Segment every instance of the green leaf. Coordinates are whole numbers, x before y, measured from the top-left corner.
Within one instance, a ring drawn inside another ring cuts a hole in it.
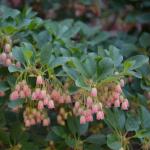
[[[9,88],[8,84],[6,82],[2,81],[0,83],[0,91],[7,91]]]
[[[133,71],[129,71],[131,70],[127,71],[127,73],[137,78],[142,78],[142,74],[141,73],[136,71],[137,72]]]
[[[106,150],[99,145],[92,144],[86,143],[84,143],[84,150]]]
[[[24,57],[27,59],[25,60],[30,60],[33,55],[33,52],[30,50],[26,50],[24,52],[23,50]]]
[[[0,6],[0,17],[4,19],[9,18],[7,17],[12,17],[13,18],[17,17],[20,13],[18,10],[6,7],[7,6]]]
[[[89,91],[90,91],[91,88],[87,85],[81,77],[77,77],[79,78],[75,81],[76,86],[79,87],[83,88]]]
[[[80,31],[81,27],[75,24],[72,26],[72,27],[63,34],[63,38],[68,38],[69,39],[73,37]]]
[[[130,66],[130,70],[133,70],[139,68],[145,64],[149,61],[149,58],[147,56],[141,55],[135,55],[137,56],[133,56],[128,59],[128,61],[134,61],[135,62],[132,66],[131,68]]]
[[[67,137],[65,140],[65,142],[69,147],[74,148],[76,143],[75,139],[71,138],[72,137]]]
[[[57,142],[61,141],[63,139],[61,137],[57,135],[52,131],[51,131],[49,132],[48,133],[48,134],[46,138],[46,141],[52,141],[50,140]]]
[[[117,121],[118,128],[120,129],[124,129],[126,119],[125,116],[124,111],[118,109],[114,109],[115,120]]]
[[[13,108],[17,107],[18,106],[22,106],[24,102],[24,100],[19,99],[17,100],[8,102],[8,107]]]
[[[110,59],[111,57],[113,61],[115,66],[117,67],[120,66],[121,62],[123,61],[123,57],[120,53],[120,50],[117,48],[113,46],[109,46],[109,53]]]
[[[62,138],[66,138],[67,136],[67,134],[64,128],[59,126],[56,126],[52,128],[52,131],[58,136]]]
[[[43,23],[42,19],[37,17],[38,18],[33,19],[31,22],[28,27],[30,30],[39,28],[42,24]]]
[[[142,82],[144,81],[141,81],[141,85],[140,83],[142,89],[146,91],[150,91],[150,86],[148,85],[146,85]]]
[[[111,33],[102,31],[100,32],[99,33],[96,37],[92,38],[94,39],[88,42],[88,43],[93,46],[101,43],[106,41],[106,40],[112,36],[109,34]]]
[[[17,30],[18,29],[14,26],[10,25],[8,26],[2,27],[2,30],[7,34],[12,34],[16,32]]]
[[[79,135],[83,135],[88,131],[89,123],[81,124],[80,123],[78,120],[79,125],[78,126],[78,133]]]
[[[149,13],[144,13],[137,16],[136,19],[138,23],[144,23],[142,24],[146,23],[150,23],[150,13],[148,12]]]
[[[122,146],[121,143],[120,139],[115,135],[114,134],[111,134],[107,135],[107,145],[110,149],[115,150],[119,150],[121,147]]]
[[[123,130],[125,125],[125,115],[123,111],[116,108],[112,109],[114,110],[106,109],[106,111],[107,117],[106,117],[104,121],[105,121],[108,126],[110,126],[110,128],[114,129]]]
[[[18,61],[23,64],[25,64],[25,59],[21,49],[21,47],[14,47],[12,50],[13,57]]]
[[[143,106],[141,106],[141,119],[143,128],[150,128],[150,112]]]
[[[53,39],[52,38],[48,33],[48,31],[42,31],[37,34],[35,33],[33,34],[35,41],[36,39],[37,46],[40,48],[45,48],[43,47],[50,43],[47,42],[49,42]],[[47,48],[50,50],[50,47]]]
[[[91,55],[93,54],[90,55],[89,54],[85,60],[84,64],[83,65],[87,73],[89,78],[92,78],[93,76],[96,72],[96,66],[95,55]]]
[[[0,120],[1,124],[0,122],[0,128],[3,127],[5,127],[6,123],[6,118],[5,117],[4,110],[2,108],[0,111]]]
[[[103,79],[107,77],[112,75],[114,71],[114,64],[111,58],[105,57],[99,62],[98,66],[97,70],[98,68],[98,73],[99,79]]]
[[[18,141],[20,141],[22,137],[23,134],[22,125],[20,122],[16,122],[12,124],[14,125],[11,126],[10,132],[10,135],[11,139]]]
[[[67,74],[69,77],[75,81],[77,79],[79,75],[78,74],[75,70],[64,65],[63,64],[63,69]]]
[[[24,69],[17,67],[14,65],[10,65],[8,68],[8,69],[10,73],[17,72],[22,72]]]
[[[127,72],[135,63],[135,61],[126,60],[126,62],[125,60],[123,64],[124,68],[124,71]]]
[[[72,59],[69,57],[56,57],[58,58],[54,58],[56,59],[49,65],[53,68],[64,65],[66,63]]]
[[[77,72],[79,72],[83,77],[87,77],[87,74],[82,64],[82,62],[81,64],[79,59],[74,57],[73,59],[72,57],[73,64],[75,65]]]
[[[33,58],[35,57],[34,53],[35,55],[33,45],[31,43],[23,42],[21,45],[21,50],[23,54],[24,58],[27,64],[28,63],[29,63],[33,61],[34,63],[34,59]],[[32,61],[31,59],[32,57]]]
[[[150,34],[145,32],[140,36],[140,37],[139,41],[142,47],[146,48],[150,47]]]
[[[137,117],[136,116],[128,115],[125,126],[127,131],[137,131],[139,128],[139,123],[140,123]]]
[[[77,127],[76,122],[76,118],[75,118],[71,116],[70,115],[67,119],[67,125],[71,133],[74,135],[77,133]]]
[[[50,49],[52,49],[51,44],[46,44],[48,45],[45,45],[42,49],[40,53],[40,59],[42,64],[47,64],[48,65],[50,60],[53,61],[55,60],[55,58],[52,54],[52,50]]]
[[[9,133],[8,133],[5,131],[1,129],[0,130],[0,141],[4,144],[9,145],[10,144],[10,140]]]
[[[21,143],[22,145],[22,150],[39,150],[38,145],[35,145],[34,143],[26,141],[26,142]]]
[[[139,139],[144,138],[150,138],[150,129],[141,129],[143,130],[139,130],[137,131],[135,136],[133,137],[137,138],[141,138]]]
[[[98,133],[100,134],[94,134],[88,137],[87,137],[85,141],[88,143],[90,143],[98,145],[102,145],[106,143],[106,136],[102,134]]]

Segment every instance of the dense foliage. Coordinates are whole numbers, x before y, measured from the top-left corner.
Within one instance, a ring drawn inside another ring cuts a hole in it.
[[[123,32],[109,32],[98,26],[91,26],[77,20],[71,19],[67,19],[60,21],[44,20],[37,16],[35,12],[26,7],[21,11],[3,6],[0,6],[0,122],[0,149],[19,150],[39,150],[43,149],[48,150],[64,150],[68,149],[81,150],[105,150],[110,149],[115,150],[142,149],[146,150],[150,149],[150,66],[149,62],[150,38],[147,27],[148,22],[144,22],[143,29],[134,31],[130,34]]]

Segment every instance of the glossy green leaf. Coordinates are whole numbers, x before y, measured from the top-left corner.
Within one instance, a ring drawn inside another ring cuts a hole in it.
[[[121,143],[120,139],[114,134],[110,134],[108,135],[107,136],[107,144],[110,149],[115,150],[119,150],[121,147],[122,146]]]

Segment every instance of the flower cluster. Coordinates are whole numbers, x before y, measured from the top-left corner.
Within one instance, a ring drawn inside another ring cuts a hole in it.
[[[50,120],[47,115],[48,114],[43,111],[38,110],[35,108],[33,108],[27,107],[24,112],[23,114],[25,126],[27,127],[31,127],[30,126],[42,123],[44,127],[45,126],[48,126],[50,124]]]
[[[19,82],[16,86],[14,91],[11,93],[10,98],[12,100],[16,100],[20,98],[21,99],[23,99],[31,96],[31,90],[27,84],[26,81],[22,80],[24,81]]]
[[[91,92],[91,96],[88,96],[85,102],[84,103],[82,102],[78,102],[80,101],[75,102],[75,105],[73,110],[75,115],[80,116],[80,123],[83,124],[87,122],[92,122],[93,120],[93,115],[96,114],[96,118],[97,120],[101,120],[104,119],[104,113],[102,107],[102,103],[100,102],[97,103],[94,99],[97,97],[97,90],[96,88],[92,88]]]
[[[8,66],[12,64],[12,62],[13,58],[12,53],[8,53],[4,52],[0,54],[0,63],[5,66]]]
[[[128,100],[127,99],[123,97],[122,88],[124,85],[124,80],[120,80],[120,82],[121,83],[117,84],[114,82],[108,83],[96,88],[97,87],[94,87],[92,88],[90,94],[89,92],[85,99],[76,98],[80,100],[79,101],[76,101],[74,107],[73,111],[75,115],[80,116],[80,123],[83,124],[87,122],[92,122],[93,120],[93,115],[96,114],[96,118],[97,120],[101,120],[105,118],[104,117],[103,107],[113,107],[111,106],[117,107],[121,107],[122,110],[127,110],[129,106]]]
[[[57,103],[62,104],[67,103],[71,103],[71,97],[70,96],[65,94],[61,94],[61,92],[57,91],[59,90],[53,89],[51,94],[51,98]]]
[[[39,110],[43,110],[44,108],[44,106],[46,106],[50,109],[56,108],[55,107],[54,102],[51,98],[50,96],[45,89],[36,88],[34,92],[32,94],[32,100],[37,101],[38,101],[38,103],[37,107]]]
[[[31,90],[30,88],[24,80],[20,82],[15,86],[15,90],[10,94],[10,99],[13,101],[19,99],[26,99],[25,103],[26,103],[28,107],[25,109],[24,116],[24,120],[26,127],[29,127],[38,123],[44,122],[43,123],[44,127],[45,126],[49,125],[50,120],[49,122],[48,118],[45,118],[45,117],[47,113],[47,108],[50,109],[54,109],[56,105],[61,104],[67,103],[67,104],[71,102],[71,97],[67,94],[64,93],[59,90],[56,90],[53,86],[46,82],[42,76],[40,74],[36,79],[36,86],[35,88]],[[61,109],[61,113],[60,113],[62,118],[65,118]],[[14,111],[18,111],[19,107],[17,107],[12,110]],[[41,114],[39,118],[36,117],[38,116],[35,116],[39,114]],[[61,120],[59,123],[63,124]],[[30,105],[31,107],[31,108],[29,107]],[[49,88],[50,86],[51,88]],[[59,118],[61,117],[57,117]],[[59,120],[61,119],[57,119]]]
[[[113,82],[110,83],[105,85],[103,88],[100,88],[100,93],[105,93],[101,96],[100,97],[101,101],[108,107],[113,107],[111,106],[117,107],[121,107],[122,110],[127,110],[129,106],[128,100],[125,98],[124,97],[122,92],[122,88],[124,85],[124,80],[121,80],[119,84],[117,84]]]
[[[38,75],[36,79],[36,86],[32,91],[30,88],[24,80],[20,82],[16,85],[15,90],[11,93],[10,98],[12,100],[22,99],[26,98],[27,107],[30,103],[32,107],[28,107],[25,109],[24,116],[24,121],[26,126],[28,127],[42,122],[44,126],[45,126],[49,125],[50,121],[46,116],[47,116],[47,108],[49,109],[53,109],[57,107],[60,108],[57,116],[57,120],[58,124],[65,125],[65,121],[67,118],[68,114],[63,107],[58,107],[64,104],[72,103],[71,96],[63,92],[61,88],[57,88],[55,87],[56,85],[51,84],[45,80],[44,79],[41,75]],[[120,83],[112,82],[106,83],[102,85],[98,85],[94,87],[92,87],[90,92],[88,92],[78,93],[79,97],[73,99],[75,99],[76,100],[74,105],[73,110],[74,115],[79,116],[80,116],[80,123],[83,124],[87,122],[92,122],[93,120],[93,116],[95,115],[97,120],[103,120],[105,115],[103,109],[105,107],[121,107],[121,109],[126,110],[128,109],[129,105],[128,101],[127,99],[123,97],[122,87],[124,86],[124,80],[120,80]]]
[[[10,65],[14,64],[14,59],[11,52],[12,47],[10,43],[6,43],[3,48],[3,52],[0,54],[0,64],[1,64],[8,67]],[[16,67],[20,67],[21,66],[20,62],[16,62],[16,65],[15,63]]]

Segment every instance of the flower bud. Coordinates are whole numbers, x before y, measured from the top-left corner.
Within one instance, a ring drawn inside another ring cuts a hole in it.
[[[114,107],[120,107],[120,100],[118,98],[114,103]]]
[[[59,91],[58,91],[54,89],[51,94],[51,98],[56,101],[59,101],[60,95]]]
[[[19,97],[18,91],[15,91],[11,93],[10,98],[12,100],[17,100]]]
[[[6,96],[4,95],[6,94],[2,91],[0,91],[0,97]]]
[[[123,87],[124,87],[125,83],[125,82],[122,78],[120,81],[120,86]]]
[[[80,104],[77,100],[75,103],[75,107],[77,110],[80,106]]]
[[[43,79],[41,75],[39,75],[38,77],[37,75],[36,84],[39,85],[43,84]]]
[[[7,57],[6,53],[2,53],[1,56],[1,60],[4,61],[5,61]]]
[[[11,59],[7,58],[5,64],[7,66],[11,65],[12,64]]]
[[[122,103],[121,108],[124,110],[128,110],[129,104],[128,100],[126,98]]]
[[[11,45],[8,43],[6,43],[4,47],[4,51],[7,53],[9,53],[11,50]]]
[[[96,88],[92,88],[91,92],[91,96],[94,97],[98,96],[97,95],[97,89]]]
[[[49,118],[45,118],[43,121],[43,126],[49,126],[50,122],[50,119]]]
[[[24,91],[20,91],[19,94],[20,98],[23,98],[21,99],[25,98],[25,96]]]
[[[81,116],[80,119],[80,124],[85,124],[86,122],[85,116]]]
[[[49,101],[49,98],[47,97],[45,97],[43,101],[44,105],[48,105]]]
[[[97,113],[99,109],[99,108],[97,104],[96,104],[92,106],[92,113]]]
[[[26,127],[30,127],[31,125],[30,120],[25,120],[25,125]]]
[[[96,115],[96,119],[99,120],[105,119],[104,118],[104,112],[102,111],[98,111]]]
[[[39,110],[43,110],[44,106],[42,101],[39,101],[38,104],[38,108]]]
[[[50,100],[48,103],[48,108],[51,109],[55,108],[53,100]]]
[[[119,84],[115,87],[115,91],[119,93],[123,92],[122,91],[120,84]]]
[[[65,98],[65,102],[67,103],[71,103],[71,98],[68,94]]]
[[[90,97],[88,97],[86,103],[87,106],[90,107],[92,106],[93,102],[92,98]]]

